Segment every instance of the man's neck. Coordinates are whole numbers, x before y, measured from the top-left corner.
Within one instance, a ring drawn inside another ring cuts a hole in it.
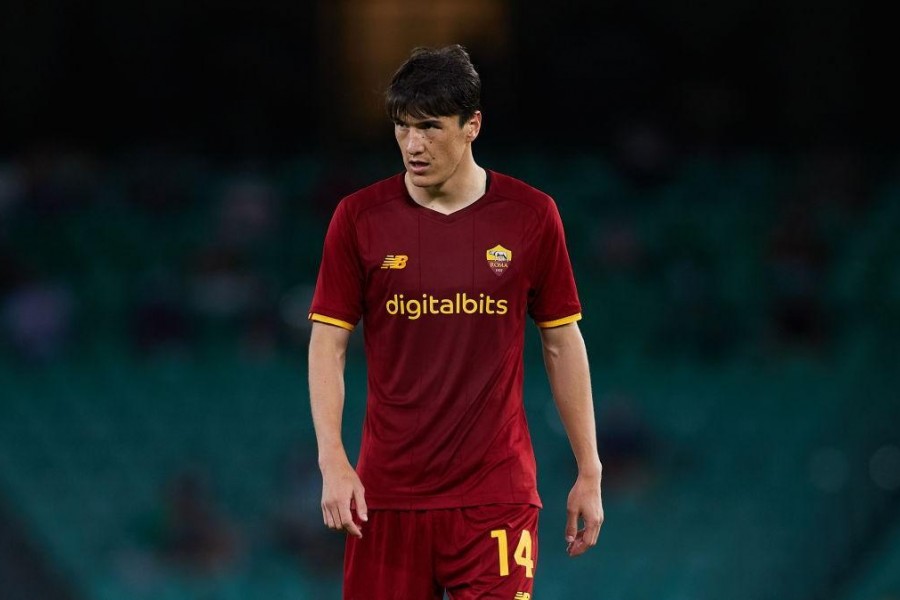
[[[439,186],[425,188],[412,185],[407,174],[404,179],[406,187],[411,197],[417,204],[443,214],[448,215],[458,211],[470,205],[483,196],[486,191],[487,172],[473,161],[466,165],[460,165],[460,169],[448,180]]]

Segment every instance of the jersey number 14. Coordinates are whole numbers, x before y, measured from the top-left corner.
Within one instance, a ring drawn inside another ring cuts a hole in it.
[[[522,530],[513,556],[515,563],[526,568],[526,578],[533,578],[534,562],[532,551],[532,538],[529,530]],[[500,576],[509,576],[509,559],[507,533],[505,529],[491,530],[491,538],[497,538],[499,559],[499,572]]]

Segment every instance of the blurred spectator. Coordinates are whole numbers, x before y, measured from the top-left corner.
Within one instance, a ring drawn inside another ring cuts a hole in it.
[[[597,403],[603,407],[598,416],[598,442],[599,450],[604,466],[604,483],[612,489],[644,490],[650,483],[653,475],[653,439],[648,426],[638,411],[633,398],[630,394],[619,391],[610,391]]]
[[[239,552],[238,536],[232,525],[221,515],[206,478],[196,471],[186,470],[176,475],[165,489],[165,503],[160,513],[155,515],[143,530],[144,542],[163,563],[202,575],[211,575],[224,571],[235,563]]]
[[[644,243],[632,218],[614,218],[603,221],[603,225],[599,225],[591,239],[592,249],[594,259],[604,271],[619,272],[635,272],[640,268],[645,257],[645,251]]]
[[[360,175],[350,167],[353,161],[348,161],[346,156],[332,156],[325,160],[325,170],[318,178],[308,198],[301,199],[304,206],[310,206],[314,214],[325,222],[331,219],[333,212],[342,198],[366,185]]]
[[[185,307],[183,297],[173,276],[163,273],[157,273],[150,276],[140,285],[137,295],[137,300],[131,314],[131,330],[133,342],[140,353],[184,351],[190,343],[193,335],[193,329]]]
[[[266,240],[271,234],[276,222],[277,195],[272,185],[261,178],[243,178],[229,183],[225,188],[218,211],[217,240],[220,245],[229,248],[243,248],[261,240]]]
[[[668,356],[707,360],[724,359],[738,338],[741,322],[728,318],[728,311],[723,299],[715,267],[716,256],[700,222],[696,218],[687,217],[670,222],[661,233],[660,242],[654,257],[654,275],[659,284],[659,298],[663,307],[655,334],[655,351]]]
[[[771,231],[768,243],[768,252],[766,257],[771,296],[771,304],[769,314],[775,343],[784,348],[821,349],[829,334],[823,296],[828,254],[828,249],[814,221],[814,213],[807,204],[795,203],[786,209]]]
[[[639,186],[653,186],[663,182],[669,178],[675,165],[675,155],[672,150],[671,144],[662,128],[649,118],[634,119],[624,118],[617,127],[612,140],[613,160],[619,171]]]
[[[277,352],[280,340],[277,308],[269,286],[271,276],[267,280],[258,265],[272,266],[275,259],[267,254],[277,236],[278,213],[281,205],[278,191],[266,178],[254,174],[252,165],[245,174],[225,183],[214,214],[214,233],[211,242],[197,253],[187,283],[189,304],[205,333],[216,335],[224,333],[237,342],[246,357],[254,360],[270,358]]]
[[[250,270],[245,257],[233,250],[213,246],[201,251],[196,258],[193,272],[189,275],[189,290],[191,306],[200,316],[212,319],[223,320],[238,319],[260,305],[264,297],[264,288],[258,275]]]
[[[152,213],[163,213],[170,210],[177,210],[191,205],[191,179],[190,174],[193,163],[188,157],[176,155],[169,149],[141,149],[132,158],[132,167],[124,169],[127,197],[136,205]]]
[[[820,215],[826,210],[825,217],[841,221],[841,225],[847,225],[847,218],[856,216],[869,206],[870,196],[867,189],[870,178],[866,177],[866,162],[857,152],[841,148],[830,148],[814,151],[803,155],[798,166],[795,184],[795,197],[806,203]]]
[[[67,212],[83,207],[93,200],[96,190],[96,166],[90,157],[80,152],[54,147],[44,147],[37,150],[24,159],[23,164],[28,201],[26,206],[42,215]]]
[[[278,503],[273,519],[274,538],[278,548],[302,561],[306,565],[317,571],[333,575],[341,572],[343,560],[343,539],[325,527],[322,520],[321,497],[321,478],[317,464],[315,448],[298,444],[289,450],[282,463],[278,475]]]
[[[0,163],[0,239],[2,239],[7,220],[16,208],[22,201],[25,193],[24,178],[20,168],[15,163],[9,164],[4,164]]]
[[[63,353],[70,339],[74,304],[74,297],[68,285],[63,282],[33,277],[27,277],[12,285],[0,304],[0,312],[3,328],[14,351],[23,359],[34,362],[45,362],[58,357]]]
[[[0,300],[8,294],[21,282],[24,277],[23,267],[17,257],[16,253],[12,247],[0,242]]]
[[[276,307],[267,307],[254,311],[247,315],[242,324],[240,342],[242,353],[245,358],[252,360],[264,360],[276,358],[282,339],[280,323],[276,309]]]
[[[724,304],[719,296],[718,286],[713,271],[706,260],[701,257],[685,254],[668,261],[663,272],[663,303],[668,308],[664,311],[659,340],[662,351],[668,354],[696,357],[705,360],[717,360],[725,357],[740,333],[736,330],[741,324],[729,319]]]

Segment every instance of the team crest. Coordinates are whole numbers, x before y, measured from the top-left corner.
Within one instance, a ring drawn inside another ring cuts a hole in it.
[[[486,251],[486,259],[490,268],[497,276],[501,276],[507,269],[512,259],[512,251],[498,244],[498,245]]]

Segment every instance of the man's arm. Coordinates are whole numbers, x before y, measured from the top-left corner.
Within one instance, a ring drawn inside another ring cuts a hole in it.
[[[350,508],[352,499],[361,520],[367,522],[367,510],[364,497],[364,490],[360,480],[350,463],[342,442],[341,431],[344,400],[344,371],[347,348],[351,331],[342,328],[317,322],[312,325],[309,349],[309,384],[312,416],[318,444],[319,464],[323,480],[322,505],[324,524],[333,530],[342,530],[357,537],[362,537],[361,529],[353,521]]]
[[[578,476],[567,500],[567,523],[565,535],[570,556],[578,556],[596,544],[604,517],[601,496],[601,476],[602,468],[598,454],[590,378],[586,348],[577,323],[572,323],[558,327],[541,329],[544,361],[554,399],[574,453],[578,468]],[[578,531],[578,518],[584,520],[584,530]]]

